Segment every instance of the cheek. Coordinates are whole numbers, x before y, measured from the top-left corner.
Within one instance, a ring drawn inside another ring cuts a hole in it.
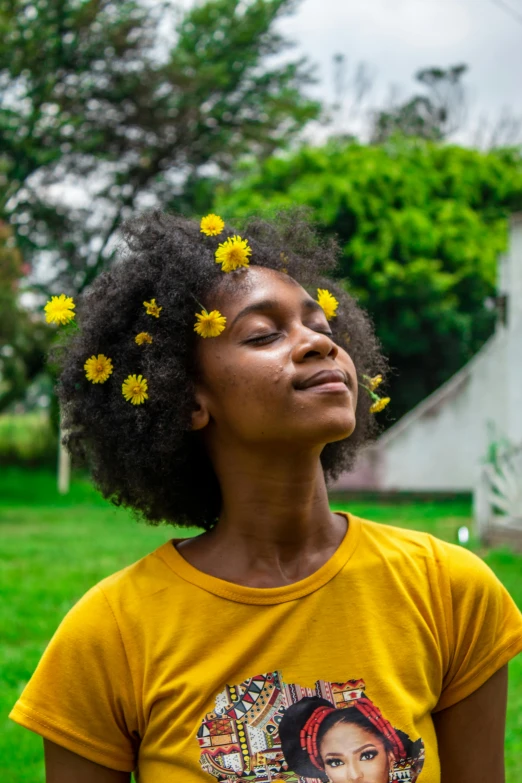
[[[284,361],[275,361],[260,355],[242,358],[238,361],[231,361],[230,356],[220,352],[213,355],[205,368],[206,384],[210,391],[212,397],[219,407],[228,409],[233,406],[238,413],[247,403],[250,408],[260,406],[265,406],[270,403],[274,404],[289,382],[285,372]]]
[[[376,777],[373,778],[377,783],[382,780],[388,778],[384,778],[381,776],[389,771],[390,765],[390,760],[389,756],[383,746],[379,751],[379,755],[372,760],[373,767]]]
[[[332,783],[344,783],[346,777],[343,778],[343,767],[333,768],[329,767],[327,772],[329,779]]]

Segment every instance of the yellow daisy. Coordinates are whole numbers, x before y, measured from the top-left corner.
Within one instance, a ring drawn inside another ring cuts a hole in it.
[[[377,413],[383,410],[387,406],[390,401],[389,396],[384,398],[380,398],[375,401],[370,408],[370,413]]]
[[[46,315],[46,322],[51,323],[66,324],[74,319],[75,313],[73,312],[75,305],[72,297],[67,297],[64,293],[59,296],[53,296],[46,304],[44,308]]]
[[[135,342],[139,345],[143,345],[141,344],[147,343],[151,344],[152,342],[152,336],[147,332],[141,332],[135,336]]]
[[[218,235],[223,231],[225,224],[221,217],[212,213],[202,218],[201,222],[200,227],[201,232],[208,236],[214,236]]]
[[[164,308],[158,306],[154,297],[150,302],[142,302],[146,308],[148,314],[159,318],[160,311]]]
[[[197,322],[194,326],[194,331],[204,338],[219,336],[225,328],[226,322],[226,317],[221,314],[218,310],[214,310],[208,313],[204,308],[201,313],[196,313]]]
[[[336,316],[336,311],[338,306],[338,302],[332,294],[328,290],[324,289],[317,289],[318,296],[317,301],[323,310],[327,319],[330,320]]]
[[[111,359],[102,354],[96,356],[94,355],[85,361],[84,367],[87,379],[94,383],[104,383],[108,378],[112,372],[113,368]]]
[[[248,267],[249,263],[248,257],[252,251],[247,240],[242,239],[240,236],[235,235],[219,245],[215,255],[216,263],[222,263],[222,271],[227,273],[241,267]]]
[[[368,379],[369,385],[370,390],[373,391],[382,383],[383,379],[382,375],[380,374]]]
[[[148,398],[147,389],[147,381],[141,374],[137,376],[135,374],[129,375],[122,385],[122,392],[125,399],[135,405],[143,403]]]

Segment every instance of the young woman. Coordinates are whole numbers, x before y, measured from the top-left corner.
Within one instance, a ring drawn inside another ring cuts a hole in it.
[[[384,783],[397,778],[415,783],[423,767],[424,747],[421,739],[413,743],[405,733],[395,729],[384,717],[378,708],[366,696],[357,694],[341,708],[320,697],[304,697],[287,708],[280,723],[279,732],[283,752],[289,767],[304,778],[317,777],[321,780],[337,783],[349,783],[353,780],[360,780],[369,783]],[[394,778],[394,772],[400,776]]]
[[[129,783],[131,772],[139,783],[303,781],[286,760],[278,731],[287,709],[302,698],[320,694],[331,705],[351,698],[352,684],[362,678],[389,722],[425,748],[419,783],[502,783],[508,661],[522,650],[522,617],[506,590],[478,556],[427,534],[378,524],[329,509],[325,481],[351,466],[358,447],[372,434],[375,416],[386,403],[375,391],[386,368],[368,319],[344,289],[321,276],[336,268],[337,247],[319,239],[299,213],[289,213],[270,223],[252,218],[239,237],[212,214],[199,222],[154,213],[132,220],[123,230],[126,246],[116,264],[96,280],[79,302],[79,331],[63,338],[59,389],[68,448],[76,459],[88,465],[101,494],[151,523],[196,526],[203,532],[195,538],[172,539],[141,560],[95,585],[66,615],[11,714],[12,719],[44,737],[47,783]],[[66,323],[75,305],[64,295],[47,304],[48,319]],[[400,751],[386,770],[390,780],[407,780]],[[346,780],[369,780],[358,767]]]

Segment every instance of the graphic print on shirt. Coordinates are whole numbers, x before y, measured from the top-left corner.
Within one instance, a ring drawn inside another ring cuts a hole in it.
[[[416,782],[421,772],[424,761],[424,744],[421,738],[412,741],[406,733],[393,727],[365,692],[366,686],[363,679],[353,679],[341,684],[318,680],[313,689],[285,683],[280,671],[254,676],[237,685],[227,685],[216,698],[214,711],[206,714],[197,733],[200,750],[200,764],[203,770],[222,783],[270,783],[277,780],[292,783],[348,783],[354,779],[365,783]]]

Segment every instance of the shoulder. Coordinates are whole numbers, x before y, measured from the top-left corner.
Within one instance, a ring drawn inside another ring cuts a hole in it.
[[[424,573],[432,597],[438,594],[444,605],[444,610],[449,626],[455,623],[455,631],[487,621],[491,627],[510,626],[513,636],[522,637],[522,616],[511,595],[489,565],[477,554],[459,545],[444,541],[431,534],[377,523],[367,520],[361,520],[361,535],[366,545],[361,548],[366,562],[372,557],[379,560],[386,569],[394,568],[401,580],[418,587],[421,583],[417,577]]]
[[[431,593],[438,593],[447,606],[460,602],[465,598],[471,601],[490,596],[504,597],[507,592],[488,564],[476,554],[462,546],[442,540],[430,533],[408,529],[364,519],[360,519],[361,534],[361,544],[358,548],[360,557],[366,565],[373,563],[387,570],[394,569],[402,582],[415,583],[422,575],[423,583],[427,582]]]
[[[126,613],[130,609],[140,609],[157,594],[167,591],[172,586],[175,576],[162,555],[162,551],[173,544],[171,539],[137,561],[104,578],[91,587],[72,607],[67,616],[70,622],[76,617],[84,619],[91,615],[101,622],[105,619],[108,624],[120,617],[122,611]]]
[[[446,543],[429,533],[377,522],[364,518],[356,517],[360,527],[360,547],[362,552],[373,553],[375,557],[391,563],[404,564],[408,560],[411,564],[415,561],[427,561],[436,565],[446,560]]]
[[[358,518],[361,526],[361,535],[366,544],[371,545],[386,556],[395,556],[405,559],[418,558],[430,561],[436,566],[455,576],[460,575],[464,578],[479,574],[486,576],[494,575],[490,568],[478,555],[462,546],[445,541],[430,533],[372,521],[367,519]]]

